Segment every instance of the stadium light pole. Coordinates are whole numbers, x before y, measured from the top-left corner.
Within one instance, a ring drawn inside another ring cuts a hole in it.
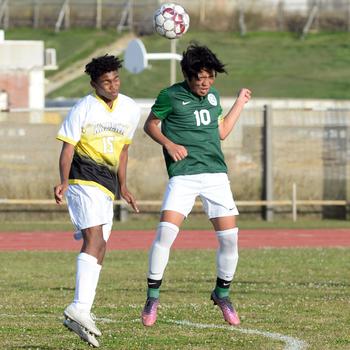
[[[175,84],[176,80],[176,59],[174,58],[173,57],[170,61],[170,85],[171,85]],[[176,39],[172,39],[171,41],[170,39],[170,50],[171,54],[175,57],[176,53],[177,40]]]

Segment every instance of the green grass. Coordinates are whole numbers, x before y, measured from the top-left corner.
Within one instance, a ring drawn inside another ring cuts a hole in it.
[[[325,228],[334,229],[341,228],[350,229],[350,220],[338,220],[304,219],[300,219],[295,222],[287,219],[281,220],[281,219],[269,222],[258,219],[250,219],[242,217],[238,221],[238,226],[242,229],[320,229]],[[72,231],[73,227],[69,220],[59,221],[45,221],[5,221],[1,223],[0,232],[32,232],[55,231]],[[140,217],[136,214],[130,214],[128,220],[123,222],[114,221],[113,230],[154,230],[158,223],[158,216],[154,216]],[[191,215],[186,219],[181,227],[184,230],[208,230],[212,229],[212,225],[204,214]]]
[[[319,98],[350,99],[350,33],[345,32],[315,33],[309,34],[305,40],[301,40],[291,33],[269,32],[248,33],[243,39],[237,33],[227,32],[196,31],[192,28],[183,38],[179,39],[177,51],[181,53],[186,47],[190,41],[195,40],[210,47],[227,66],[228,75],[220,75],[215,84],[222,96],[234,96],[237,90],[244,86],[251,88],[255,97],[292,98]],[[105,46],[116,40],[118,36],[115,30],[74,29],[57,33],[51,30],[38,30],[27,28],[17,28],[6,31],[6,39],[39,40],[44,40],[46,47],[53,47],[57,50],[59,70],[67,67],[74,62],[88,56],[97,48]],[[122,82],[122,92],[135,98],[154,98],[161,89],[169,84],[169,61],[149,61],[151,67],[140,74],[134,75],[123,70],[121,74]],[[50,94],[49,98],[62,97],[79,97],[90,92],[88,77],[82,76]],[[169,52],[170,47],[169,41],[157,35],[142,37],[147,52]],[[179,67],[177,73],[177,80],[182,79]],[[46,72],[47,76],[53,75],[58,72]]]
[[[350,63],[350,33],[324,33],[310,35],[306,40],[302,41],[289,33],[251,33],[242,39],[237,34],[229,33],[201,32],[190,32],[179,41],[178,52],[182,52],[190,40],[196,40],[210,47],[227,65],[228,75],[220,75],[215,84],[223,96],[233,96],[236,90],[243,86],[250,87],[254,93],[254,97],[327,98],[350,98],[350,73],[348,68]],[[157,90],[168,83],[169,64],[154,61],[150,70],[129,81],[129,75],[125,75],[129,94],[139,96],[142,92],[142,85],[141,80],[144,76],[145,81],[153,81],[152,75],[156,77],[155,81]],[[161,52],[169,48],[167,41],[157,40],[153,37],[143,39],[148,52]],[[148,90],[143,93],[142,98],[147,96]],[[132,86],[135,79],[137,84]]]
[[[290,33],[249,33],[246,37],[242,38],[235,33],[199,32],[191,31],[178,41],[178,53],[182,52],[191,40],[195,40],[210,47],[227,66],[228,75],[221,74],[215,83],[222,96],[234,96],[237,90],[244,86],[251,88],[255,97],[292,98],[350,99],[350,91],[350,33],[325,33],[311,34],[304,40],[300,40]],[[169,84],[169,61],[150,61],[151,68],[137,75],[130,74],[124,69],[121,74],[122,82],[122,92],[135,98],[154,98],[160,90]],[[88,81],[86,77],[81,77],[51,94],[49,97],[65,96],[70,97],[79,97],[89,92]],[[154,35],[142,38],[146,48],[147,52],[166,52],[170,50],[169,41]],[[177,80],[182,79],[179,67],[177,73]]]
[[[173,251],[166,273],[162,287],[158,321],[153,328],[144,328],[139,320],[145,297],[145,279],[147,267],[147,252],[108,252],[97,293],[94,311],[100,319],[98,324],[103,333],[100,341],[103,349],[172,349],[244,349],[282,349],[286,347],[282,341],[274,340],[260,335],[237,332],[225,327],[219,310],[213,307],[209,299],[209,294],[213,287],[215,278],[215,250],[196,250],[192,251]],[[305,341],[310,350],[346,349],[350,347],[348,308],[350,286],[348,276],[350,265],[350,249],[265,249],[261,250],[241,250],[239,263],[231,296],[240,315],[243,329],[277,333]],[[0,256],[1,309],[0,316],[0,348],[8,349],[87,349],[86,345],[61,325],[63,308],[72,300],[74,292],[75,266],[76,253],[18,252],[8,253],[2,252]],[[203,328],[187,327],[174,324],[175,320],[187,320],[194,323],[214,325],[222,328]]]

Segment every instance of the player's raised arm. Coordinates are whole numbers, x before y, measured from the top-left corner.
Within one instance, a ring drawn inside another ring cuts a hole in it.
[[[251,96],[251,92],[250,90],[246,88],[242,88],[239,92],[236,100],[230,110],[225,117],[221,122],[219,125],[219,131],[220,139],[223,140],[229,135],[238,119],[246,103],[250,100]]]

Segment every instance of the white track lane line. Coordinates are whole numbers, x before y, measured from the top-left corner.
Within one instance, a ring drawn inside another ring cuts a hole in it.
[[[202,329],[220,329],[247,334],[253,334],[258,335],[275,340],[281,341],[285,342],[286,346],[285,345],[284,350],[303,350],[307,348],[307,344],[305,341],[278,333],[274,333],[266,331],[262,331],[254,329],[250,329],[230,326],[210,324],[194,323],[189,321],[183,320],[162,320],[162,322],[183,326],[192,327]],[[118,322],[116,320],[101,317],[96,320],[105,323],[109,323]],[[19,315],[4,314],[0,314],[0,319],[1,317],[8,318],[17,318]],[[63,319],[62,317],[58,317],[53,315],[40,315],[40,317],[52,318]],[[21,317],[35,318],[39,316],[33,314],[26,314]],[[141,322],[140,319],[135,319],[131,321],[132,323]]]
[[[288,336],[282,335],[282,334],[263,331],[252,329],[240,328],[242,327],[223,326],[212,324],[208,324],[194,323],[186,320],[180,321],[172,320],[168,320],[165,322],[176,324],[181,326],[185,326],[203,329],[223,329],[246,334],[254,334],[266,337],[275,340],[283,341],[286,345],[283,350],[299,350],[306,349],[307,343],[302,340]]]

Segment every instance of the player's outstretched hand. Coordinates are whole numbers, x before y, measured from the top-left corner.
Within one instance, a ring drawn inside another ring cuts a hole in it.
[[[239,92],[237,98],[238,101],[243,103],[244,104],[248,102],[250,100],[252,92],[248,89],[246,88],[242,88]]]
[[[181,160],[187,157],[188,153],[186,148],[184,146],[173,143],[170,144],[165,146],[168,153],[172,159],[176,162]]]
[[[137,205],[136,201],[134,197],[128,190],[129,189],[123,188],[125,189],[121,189],[120,192],[121,197],[131,206],[136,213],[139,213],[139,209]]]
[[[63,203],[64,194],[66,191],[68,187],[68,185],[60,184],[54,187],[54,195],[56,203],[60,205],[61,204]]]

